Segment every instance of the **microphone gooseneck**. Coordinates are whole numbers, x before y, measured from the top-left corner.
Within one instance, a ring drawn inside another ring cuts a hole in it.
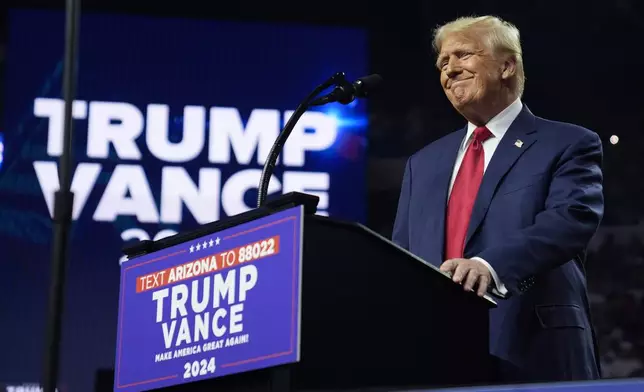
[[[319,106],[334,102],[338,102],[345,105],[353,101],[357,98],[365,98],[375,91],[382,81],[380,75],[375,74],[363,77],[352,83],[348,82],[343,72],[338,72],[316,88],[301,102],[293,113],[276,139],[265,162],[260,179],[257,200],[257,207],[259,208],[263,206],[266,200],[270,179],[272,175],[278,158],[286,142],[299,118],[303,115],[310,106]],[[321,97],[316,98],[321,92],[334,85],[336,86],[331,93]]]

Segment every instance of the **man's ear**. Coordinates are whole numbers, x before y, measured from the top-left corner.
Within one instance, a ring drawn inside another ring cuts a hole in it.
[[[505,80],[509,79],[515,76],[516,74],[516,64],[517,66],[516,56],[512,55],[513,56],[508,56],[508,58],[504,61],[503,66],[501,78]]]

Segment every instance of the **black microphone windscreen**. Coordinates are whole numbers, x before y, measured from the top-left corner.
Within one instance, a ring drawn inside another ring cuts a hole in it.
[[[383,80],[381,76],[377,74],[373,74],[361,78],[357,80],[354,84],[356,89],[355,95],[359,97],[365,97],[369,94],[375,91],[379,86]]]

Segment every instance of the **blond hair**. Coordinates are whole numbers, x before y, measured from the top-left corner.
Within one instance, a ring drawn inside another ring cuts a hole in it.
[[[512,55],[516,62],[516,70],[514,87],[520,97],[523,93],[525,82],[525,77],[519,31],[517,27],[510,23],[494,16],[483,16],[479,17],[461,17],[436,28],[433,35],[433,47],[437,54],[440,52],[442,43],[446,36],[454,33],[477,32],[479,36],[490,49],[499,52]]]

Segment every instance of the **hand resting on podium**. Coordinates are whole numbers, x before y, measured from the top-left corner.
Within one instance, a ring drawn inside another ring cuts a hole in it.
[[[470,259],[458,258],[446,260],[440,267],[440,270],[449,274],[453,281],[463,285],[464,290],[473,292],[476,288],[477,295],[483,297],[489,289],[496,295],[503,298],[508,291],[496,275],[490,266],[484,260],[475,257]]]

